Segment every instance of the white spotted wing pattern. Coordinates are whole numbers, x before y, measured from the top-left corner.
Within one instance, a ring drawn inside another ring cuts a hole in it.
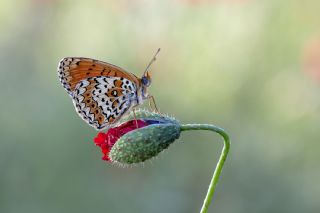
[[[135,86],[132,82],[127,79],[122,78],[118,77],[98,76],[99,77],[92,77],[81,81],[77,84],[73,93],[73,102],[76,109],[81,118],[97,129],[103,129],[109,126],[117,120],[133,105],[137,104],[135,100],[136,100],[136,93],[137,91]]]

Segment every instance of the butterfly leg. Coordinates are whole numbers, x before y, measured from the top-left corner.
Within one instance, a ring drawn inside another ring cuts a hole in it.
[[[159,111],[156,104],[154,96],[150,95],[151,96],[148,96],[149,101],[149,105],[152,110],[152,106],[151,101],[153,104],[153,110],[155,110],[158,114],[159,112]]]
[[[136,128],[139,128],[136,116],[135,109],[136,106],[135,105],[132,109],[133,114],[136,126]]]

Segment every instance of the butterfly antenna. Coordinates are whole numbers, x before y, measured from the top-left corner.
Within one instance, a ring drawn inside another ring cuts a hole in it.
[[[161,49],[159,48],[149,63],[147,67],[144,72],[144,76],[148,70],[153,62],[156,61],[156,57],[158,53],[159,53]]]

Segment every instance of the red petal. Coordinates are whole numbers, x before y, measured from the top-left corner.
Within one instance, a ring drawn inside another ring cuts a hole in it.
[[[108,161],[111,162],[110,157],[109,159],[108,155],[104,154],[104,157],[103,155],[102,160]]]
[[[142,120],[131,120],[117,127],[111,128],[105,133],[100,132],[94,139],[94,143],[101,148],[101,150],[103,154],[102,160],[111,161],[108,155],[112,147],[120,137],[129,132],[138,128],[140,128],[144,127],[148,125],[148,123]]]
[[[108,135],[107,138],[107,143],[109,147],[112,147],[120,137],[118,135],[116,131],[116,134],[106,134]]]
[[[138,128],[141,128],[148,125],[147,123],[141,120],[131,120],[123,124],[118,127],[119,129],[119,133],[120,131],[121,136],[129,132]]]
[[[100,144],[104,143],[107,137],[107,134],[101,132],[99,133],[98,134],[94,139],[94,143],[97,145],[101,145]]]

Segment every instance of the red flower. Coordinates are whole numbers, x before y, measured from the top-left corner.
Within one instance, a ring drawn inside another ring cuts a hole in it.
[[[112,128],[111,128],[105,133],[100,132],[94,139],[94,143],[101,148],[101,150],[103,154],[102,160],[105,160],[111,162],[111,161],[108,155],[112,147],[120,137],[129,132],[138,128],[140,128],[144,127],[148,125],[148,123],[142,120],[131,120],[125,123],[124,123],[119,126]]]

